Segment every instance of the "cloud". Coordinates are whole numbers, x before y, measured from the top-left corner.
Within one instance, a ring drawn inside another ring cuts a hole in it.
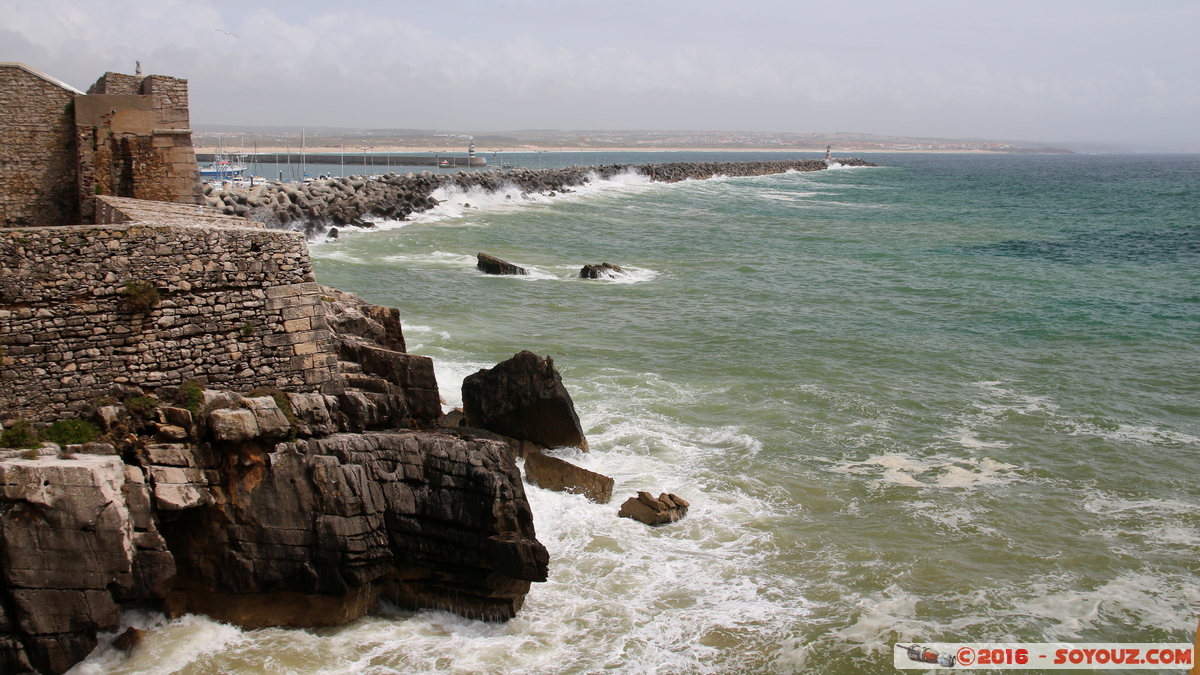
[[[748,0],[735,6],[717,2],[536,1],[409,3],[360,1],[352,5],[258,0],[237,6],[200,0],[135,0],[114,3],[0,0],[6,25],[0,58],[26,62],[83,88],[106,70],[132,71],[136,59],[150,72],[189,77],[194,121],[202,123],[386,126],[478,130],[524,128],[726,128],[793,131],[859,130],[864,132],[1054,140],[1083,132],[1100,141],[1196,138],[1194,121],[1200,113],[1200,82],[1194,69],[1200,50],[1188,34],[1200,15],[1193,3],[1158,3],[1149,9],[1104,2],[1013,3],[982,7],[951,2],[822,4]]]

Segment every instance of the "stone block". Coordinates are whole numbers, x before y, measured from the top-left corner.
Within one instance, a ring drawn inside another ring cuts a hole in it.
[[[183,444],[173,444],[152,444],[146,446],[146,453],[151,464],[156,465],[175,467],[192,468],[197,467],[190,448]]]
[[[247,398],[243,401],[253,413],[256,419],[259,437],[278,438],[288,436],[292,429],[291,424],[284,413],[279,407],[273,397],[260,397],[256,398]]]
[[[241,442],[257,437],[259,433],[257,418],[253,411],[246,409],[219,409],[211,412],[208,418],[208,428],[214,439],[226,442]]]

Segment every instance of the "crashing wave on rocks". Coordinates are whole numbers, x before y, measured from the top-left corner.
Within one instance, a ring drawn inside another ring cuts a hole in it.
[[[402,175],[391,173],[376,177],[343,177],[300,183],[277,182],[244,187],[226,184],[204,188],[208,208],[264,223],[267,227],[302,231],[315,243],[340,236],[346,227],[366,229],[401,226],[404,222],[437,220],[459,217],[475,209],[496,209],[551,200],[562,196],[652,182],[674,182],[722,177],[756,176],[796,171],[818,171],[830,168],[819,159],[745,162],[695,162],[639,165],[617,164],[594,167],[570,167],[550,169],[519,169],[508,172],[486,171],[437,174],[427,171]],[[858,158],[839,160],[841,166],[872,166]]]

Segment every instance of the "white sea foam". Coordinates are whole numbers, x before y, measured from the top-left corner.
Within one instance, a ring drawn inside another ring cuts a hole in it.
[[[1200,504],[1189,503],[1172,499],[1130,499],[1113,497],[1105,495],[1095,495],[1090,497],[1083,502],[1084,510],[1091,513],[1107,516],[1118,516],[1131,515],[1141,520],[1154,516],[1173,516],[1183,514],[1190,514],[1200,516]]]
[[[922,599],[894,585],[876,597],[860,598],[857,603],[858,617],[853,624],[833,632],[833,637],[841,641],[851,643],[867,654],[876,653],[890,653],[892,644],[897,641],[910,641],[922,638],[927,630],[927,622],[917,619],[917,603]]]
[[[430,195],[440,202],[434,207],[424,212],[411,214],[408,218],[409,222],[426,223],[455,219],[462,219],[479,214],[493,213],[533,206],[549,204],[558,201],[572,201],[602,195],[624,192],[628,192],[630,188],[644,189],[660,185],[631,170],[603,180],[594,172],[590,174],[590,179],[582,185],[569,188],[570,191],[557,192],[552,198],[549,193],[525,192],[511,183],[492,193],[476,186],[465,191],[456,185],[441,186]]]
[[[657,271],[650,269],[627,266],[622,266],[620,271],[604,270],[597,279],[588,279],[584,281],[617,284],[632,284],[648,282],[657,279],[661,274]],[[572,267],[570,279],[580,279],[578,268]]]
[[[359,265],[367,265],[372,263],[359,256],[353,254],[344,249],[327,246],[312,252],[312,256],[316,257]]]
[[[319,252],[324,252],[327,244],[335,245],[347,237],[354,238],[363,234],[378,231],[400,229],[409,225],[410,221],[373,217],[363,217],[362,220],[371,224],[371,228],[362,228],[353,226],[337,227],[338,237],[330,238],[330,230],[314,234],[307,242],[311,252],[315,255]]]
[[[1036,617],[1052,622],[1043,632],[1046,640],[1079,640],[1084,632],[1115,618],[1124,625],[1136,630],[1169,631],[1185,634],[1195,630],[1193,614],[1186,609],[1200,597],[1193,582],[1181,576],[1152,575],[1138,572],[1127,572],[1091,590],[1066,587],[1062,580],[1054,579],[1033,583],[1028,590],[1031,597],[1015,600],[1012,613]]]
[[[408,266],[437,267],[475,267],[477,263],[477,256],[460,253],[439,250],[426,253],[408,253],[396,254],[384,257],[384,261],[402,263]]]
[[[188,666],[216,653],[243,645],[248,641],[247,634],[235,627],[219,623],[202,616],[186,615],[170,621],[158,613],[134,611],[121,614],[121,627],[116,633],[100,633],[100,643],[87,658],[69,671],[70,675],[89,675],[134,673],[149,675],[166,675],[179,672]],[[140,646],[128,655],[112,646],[112,640],[130,626],[147,631]]]
[[[1200,437],[1190,434],[1147,424],[1118,424],[1111,428],[1107,428],[1089,421],[1071,420],[1069,424],[1069,434],[1077,436],[1095,436],[1115,441],[1128,442],[1144,445],[1190,446],[1200,448]]]
[[[929,488],[972,488],[1007,484],[1016,479],[1015,466],[985,457],[981,458],[960,458],[942,454],[925,457],[918,457],[905,453],[896,452],[876,455],[861,461],[842,461],[833,463],[829,470],[836,473],[868,477],[878,486],[899,486]]]

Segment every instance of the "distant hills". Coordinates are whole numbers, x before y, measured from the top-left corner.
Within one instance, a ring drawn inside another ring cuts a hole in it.
[[[569,150],[641,149],[652,150],[724,149],[733,150],[824,150],[827,145],[842,153],[857,151],[985,151],[1009,153],[1138,152],[1198,152],[1200,147],[1163,147],[1140,144],[1058,143],[970,138],[960,139],[896,136],[849,132],[803,133],[720,131],[622,130],[564,130],[544,129],[489,132],[406,129],[360,129],[339,127],[245,126],[194,124],[196,146],[211,147],[221,141],[227,148],[251,151],[254,147],[331,148],[342,147],[360,152],[393,148],[465,150],[469,143],[475,143],[478,152],[526,150],[530,149]]]

